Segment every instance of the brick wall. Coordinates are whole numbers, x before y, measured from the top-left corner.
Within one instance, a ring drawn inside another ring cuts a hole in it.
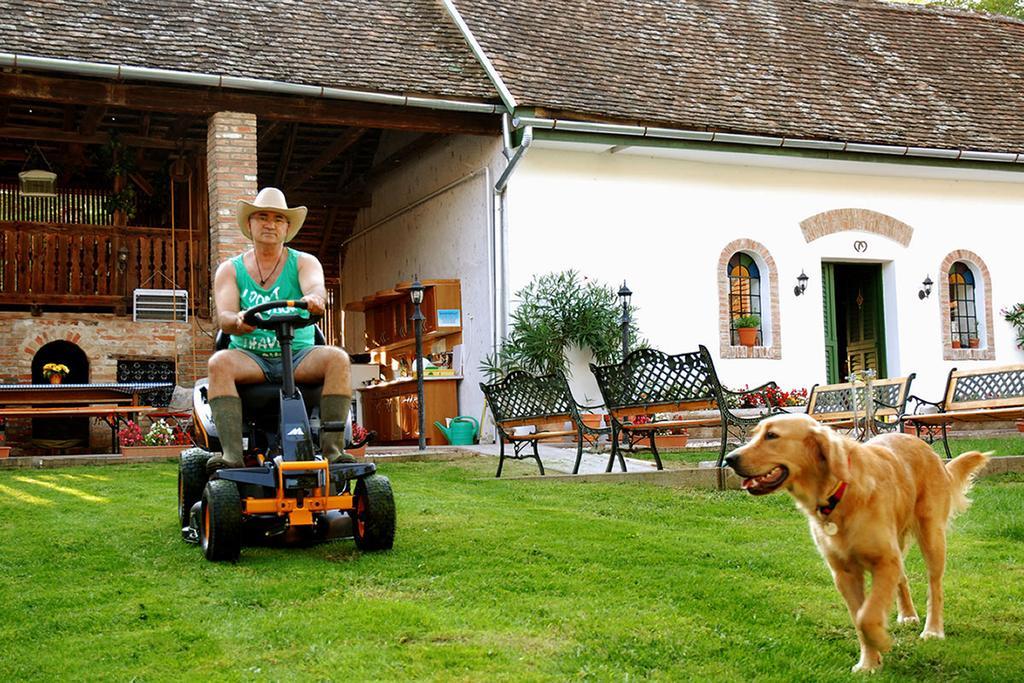
[[[249,243],[239,230],[236,222],[237,202],[241,199],[250,200],[255,197],[257,190],[257,122],[255,114],[228,112],[218,112],[209,118],[207,142],[208,185],[210,214],[210,256],[212,264],[217,264],[249,248]]]
[[[133,322],[132,318],[98,313],[47,313],[37,318],[27,313],[3,312],[0,316],[0,383],[31,382],[31,362],[37,351],[52,341],[63,340],[79,346],[89,361],[89,381],[94,382],[116,382],[117,359],[127,357],[171,359],[177,361],[178,386],[191,387],[196,379],[207,376],[205,364],[213,348],[213,339],[205,334],[213,329],[211,320],[194,319],[189,323],[167,323]],[[7,443],[16,448],[30,439],[30,420],[12,420],[7,421]],[[110,446],[110,429],[94,420],[91,427],[90,446],[97,453]]]

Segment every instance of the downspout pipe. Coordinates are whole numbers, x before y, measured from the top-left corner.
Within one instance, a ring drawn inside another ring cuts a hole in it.
[[[522,116],[513,118],[513,125],[517,128],[531,128],[658,139],[680,140],[786,148],[797,148],[839,152],[862,153],[909,157],[921,157],[961,161],[973,161],[1007,163],[1024,163],[1024,153],[1020,153],[870,144],[842,141],[829,141],[675,129],[613,124]]]
[[[494,191],[499,194],[503,193],[512,174],[528,150],[533,140],[534,135],[532,126],[527,126],[523,131],[522,139],[521,143],[509,161],[505,169],[495,184]]]
[[[506,113],[504,105],[446,99],[398,95],[285,82],[267,79],[240,77],[104,63],[31,56],[0,52],[0,67],[6,67],[123,80],[135,80],[177,85],[209,87],[252,91],[272,94],[363,102],[367,103],[486,114]]]

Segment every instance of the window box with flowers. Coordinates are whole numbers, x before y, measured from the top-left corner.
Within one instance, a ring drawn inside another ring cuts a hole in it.
[[[56,384],[62,383],[63,379],[70,371],[69,367],[66,365],[58,363],[48,363],[43,366],[42,371],[44,378],[51,383]]]
[[[191,441],[186,432],[178,427],[173,427],[161,418],[153,423],[144,435],[140,426],[135,421],[128,421],[126,425],[120,429],[118,438],[122,457],[139,457],[170,458],[177,457],[183,449],[191,446]]]

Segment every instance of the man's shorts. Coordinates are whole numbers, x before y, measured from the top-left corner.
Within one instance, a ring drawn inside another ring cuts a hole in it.
[[[254,360],[260,367],[267,381],[271,383],[281,383],[283,379],[282,358],[268,358],[244,349],[237,348],[232,350],[241,352]],[[311,346],[292,351],[293,366],[293,370],[297,369],[304,359],[315,347]]]

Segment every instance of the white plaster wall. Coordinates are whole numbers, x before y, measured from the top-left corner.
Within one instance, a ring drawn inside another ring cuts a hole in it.
[[[825,381],[821,261],[862,261],[883,263],[888,375],[917,372],[913,392],[937,400],[950,367],[969,368],[973,363],[942,361],[940,315],[937,292],[922,302],[917,293],[926,274],[941,287],[946,275],[937,271],[943,258],[953,249],[967,249],[979,255],[991,270],[996,363],[1024,362],[1024,353],[1015,348],[1012,328],[999,315],[1000,308],[1024,300],[1024,280],[1019,271],[1024,192],[1024,174],[989,174],[983,179],[956,179],[916,176],[952,174],[889,164],[859,164],[756,159],[752,162],[782,167],[747,166],[740,155],[706,155],[729,163],[655,157],[635,148],[628,154],[547,148],[535,142],[510,184],[509,292],[524,286],[533,275],[571,267],[615,287],[625,279],[634,293],[641,331],[656,348],[675,354],[707,345],[725,382],[732,386],[755,385],[774,378],[785,389]],[[764,243],[778,264],[782,353],[781,360],[719,359],[717,262],[726,244],[740,237]],[[876,234],[846,231],[806,243],[798,223],[819,212],[844,208],[863,208],[892,216],[915,229],[909,248]],[[805,296],[795,297],[792,290],[802,269],[810,276]],[[853,251],[854,240],[866,240],[869,249],[861,255]]]
[[[372,188],[372,206],[360,212],[353,235],[372,226],[371,230],[348,244],[341,276],[342,302],[352,302],[418,275],[422,279],[461,279],[463,339],[467,356],[459,392],[460,413],[480,417],[484,401],[480,389],[479,359],[492,350],[492,310],[491,236],[493,232],[493,186],[495,169],[502,169],[500,138],[453,136],[429,149],[425,154],[399,167]],[[345,313],[344,342],[351,353],[364,350],[365,322],[361,313]],[[383,159],[412,140],[414,134],[384,133],[377,159]],[[423,200],[441,190],[435,197]]]

